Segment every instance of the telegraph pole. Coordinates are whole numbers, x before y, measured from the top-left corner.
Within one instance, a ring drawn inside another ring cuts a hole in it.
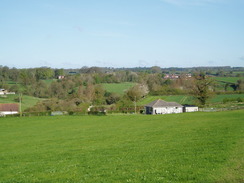
[[[135,115],[136,113],[136,106],[137,108],[136,103],[136,95],[135,97],[135,103],[134,101],[135,105]]]
[[[22,115],[22,105],[21,107],[22,103],[22,94],[20,92],[19,97],[19,106],[20,118]]]

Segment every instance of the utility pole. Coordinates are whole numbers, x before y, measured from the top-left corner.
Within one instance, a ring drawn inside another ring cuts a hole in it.
[[[135,102],[134,100],[135,106],[135,115],[136,113],[136,106],[137,108],[136,103],[136,95],[135,97]]]
[[[22,105],[21,107],[22,103],[22,94],[20,92],[19,97],[19,106],[20,118],[22,115]]]

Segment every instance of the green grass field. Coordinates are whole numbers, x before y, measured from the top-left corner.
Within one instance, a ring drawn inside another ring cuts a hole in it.
[[[164,96],[148,96],[145,98],[139,101],[137,104],[142,106],[143,105],[147,104],[155,100],[160,99],[170,102],[176,102],[182,104],[194,104],[194,98],[192,96],[180,95],[166,95]],[[211,99],[210,97],[209,101],[211,104],[224,102],[223,101],[223,99],[227,98],[228,99],[235,99],[239,97],[242,98],[244,98],[244,94],[225,94],[221,95],[214,95]]]
[[[228,182],[235,183],[244,181],[243,172],[243,166],[244,148],[243,144],[244,120],[244,110],[210,113],[190,113],[152,116],[144,115],[104,116],[72,116],[44,117],[0,118],[0,182],[8,183],[19,182],[83,182],[87,183],[102,182],[134,182],[138,183],[145,182],[155,182],[197,183]]]
[[[20,91],[22,92],[26,89],[25,88],[21,83],[12,81],[6,81],[6,83],[9,87],[9,88],[15,85],[17,85]]]
[[[224,99],[233,99],[240,98],[244,98],[244,94],[224,94],[222,95],[217,95],[213,96],[210,100],[210,102],[215,103],[224,101],[222,100]]]
[[[147,97],[143,99],[138,102],[138,105],[144,105],[149,103],[155,100],[160,99],[170,102],[176,102],[182,104],[193,104],[194,102],[194,100],[192,96],[176,95],[166,95],[162,96],[147,96]]]
[[[232,73],[237,74],[244,74],[244,71],[235,71]]]
[[[243,77],[214,77],[214,80],[219,81],[221,81],[231,83],[236,84],[238,80],[243,79]]]
[[[34,97],[23,95],[22,100],[22,109],[23,111],[28,108],[34,106],[38,101],[42,100],[42,99]],[[6,99],[5,97],[0,97],[0,103],[19,103],[14,100],[20,96],[18,95],[7,95]]]
[[[52,82],[57,81],[57,79],[48,79],[46,80],[41,80],[44,81],[46,84],[51,85]]]
[[[135,83],[131,83],[127,82],[125,83],[106,83],[102,84],[104,88],[106,91],[120,94],[124,94],[124,92],[135,85]]]

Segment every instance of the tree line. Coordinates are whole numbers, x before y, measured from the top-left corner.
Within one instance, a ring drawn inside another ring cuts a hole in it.
[[[129,106],[133,106],[135,102],[143,98],[147,95],[192,95],[197,99],[200,105],[205,105],[207,100],[217,90],[216,84],[211,77],[211,76],[202,71],[194,71],[191,78],[185,76],[186,73],[182,72],[179,78],[174,80],[164,79],[165,71],[159,67],[155,66],[150,68],[138,70],[128,69],[129,70],[121,69],[90,67],[91,68],[85,67],[77,70],[63,69],[54,69],[46,67],[25,69],[10,68],[1,66],[0,69],[0,87],[14,92],[45,99],[40,102],[29,111],[43,111],[52,110],[79,111],[86,110],[89,105],[105,105],[111,108],[125,108]],[[116,93],[112,93],[105,90],[102,84],[105,83],[122,83],[125,82],[132,82],[136,84],[129,89],[122,96]],[[241,79],[237,84],[236,90],[243,93],[244,87],[244,83]],[[57,79],[59,76],[66,76],[62,79]]]

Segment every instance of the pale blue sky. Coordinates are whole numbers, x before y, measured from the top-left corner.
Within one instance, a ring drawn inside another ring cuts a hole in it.
[[[0,65],[4,65],[21,68],[46,66],[56,68],[79,68],[83,66],[120,67],[148,67],[156,65],[162,67],[184,67],[207,66],[244,66],[244,0],[0,0]]]

